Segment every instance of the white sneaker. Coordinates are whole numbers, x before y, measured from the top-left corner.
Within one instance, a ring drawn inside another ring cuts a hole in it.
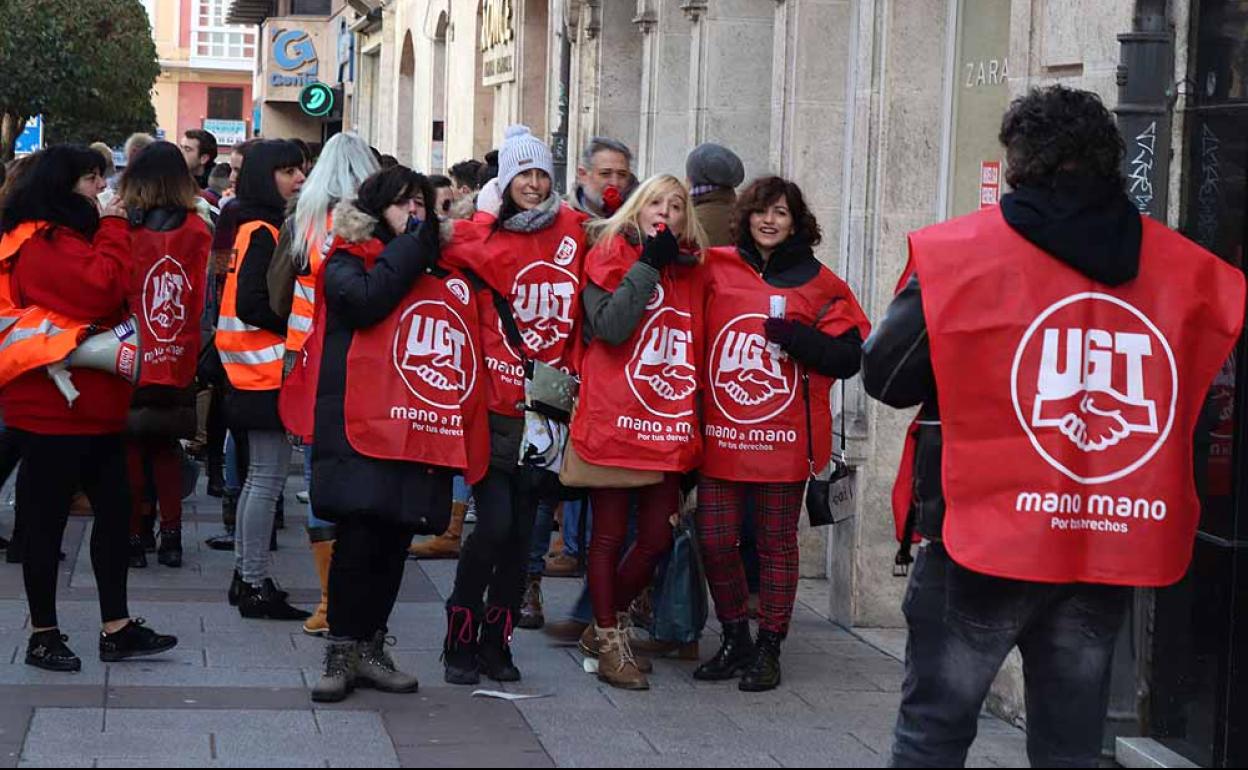
[[[296,498],[299,503],[304,504],[308,504],[310,500],[309,492],[305,491],[300,491],[296,493]]]

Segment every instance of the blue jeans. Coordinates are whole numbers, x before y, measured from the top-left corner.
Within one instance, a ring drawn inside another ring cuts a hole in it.
[[[452,498],[454,502],[467,503],[471,495],[471,488],[466,482],[463,476],[456,474],[453,479],[453,493]]]
[[[592,510],[587,499],[583,502],[578,500],[564,503],[562,528],[565,554],[574,558],[578,558],[580,554],[580,533],[582,513],[582,506],[584,506],[584,515],[586,527],[585,538],[585,543],[588,544],[592,522]]]
[[[1023,656],[1026,688],[1027,750],[1032,767],[1097,767],[1108,706],[1112,654],[1131,594],[1131,588],[1085,584],[1046,584],[1009,580],[975,573],[954,563],[940,543],[920,549],[902,605],[909,629],[906,654],[906,671],[890,766],[897,767],[961,767],[976,736],[980,711],[995,677],[1010,650],[1017,646]]]
[[[224,469],[225,489],[226,494],[236,498],[241,493],[243,482],[238,467],[238,450],[233,432],[227,433],[225,445],[225,465]]]
[[[537,510],[529,558],[528,575],[535,576],[543,574],[545,563],[545,557],[549,548],[550,538],[554,525],[554,514],[558,501],[548,500],[539,503]],[[579,540],[581,501],[563,501],[562,506],[562,516],[563,553],[574,558],[579,556]]]
[[[307,530],[312,541],[316,542],[334,539],[334,523],[316,517],[310,500],[307,506]],[[305,446],[301,449],[304,459],[303,464],[305,487],[310,489],[312,468],[311,451],[311,446]]]

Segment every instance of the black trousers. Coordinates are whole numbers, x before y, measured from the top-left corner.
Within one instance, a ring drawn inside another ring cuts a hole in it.
[[[337,536],[332,557],[328,585],[328,619],[331,636],[336,639],[370,640],[378,631],[385,631],[400,589],[409,546],[415,532],[409,527],[374,517],[356,516],[337,522]]]
[[[19,434],[13,430],[0,426],[0,488],[4,485],[19,463],[21,451]],[[15,507],[13,531],[10,538],[15,547],[20,547],[20,543],[17,542],[20,530],[20,514]]]
[[[1044,584],[1003,579],[972,572],[955,563],[939,543],[924,547],[916,558],[903,606],[909,629],[906,654],[906,671],[891,763],[892,767],[961,767],[976,736],[980,711],[995,677],[1010,650],[1017,645],[1023,656],[1027,718],[1027,752],[1033,767],[1097,767],[1108,706],[1112,654],[1131,594],[1130,587],[1084,584]]]
[[[57,627],[56,595],[61,545],[74,493],[84,491],[95,515],[90,547],[92,566],[97,584],[102,621],[107,622],[129,618],[127,595],[129,521],[131,508],[124,445],[120,434],[93,436],[48,435],[18,431],[22,459],[17,480],[17,508],[22,511],[23,545],[23,574],[33,628]]]
[[[527,563],[536,514],[537,498],[527,470],[517,467],[515,472],[503,472],[492,467],[484,478],[472,487],[476,504],[477,524],[461,549],[454,589],[448,604],[467,608],[480,618],[487,588],[489,592],[489,606],[508,609],[517,616],[524,592]]]

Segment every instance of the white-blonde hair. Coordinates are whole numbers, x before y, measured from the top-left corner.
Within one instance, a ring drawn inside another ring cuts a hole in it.
[[[654,200],[677,191],[685,202],[685,220],[683,232],[676,234],[682,241],[696,246],[700,256],[708,244],[708,238],[696,214],[689,190],[681,180],[669,174],[658,174],[642,182],[619,209],[610,218],[588,222],[585,227],[592,242],[609,241],[626,232],[633,232],[641,236],[640,225],[640,215],[644,207]]]
[[[301,189],[292,222],[291,258],[301,270],[308,266],[309,247],[321,248],[328,235],[327,218],[337,201],[354,199],[361,183],[380,168],[368,144],[355,132],[343,132],[335,135],[326,142],[315,165]]]

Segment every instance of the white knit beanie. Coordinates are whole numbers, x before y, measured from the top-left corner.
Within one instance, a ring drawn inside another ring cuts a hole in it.
[[[552,153],[546,144],[532,134],[528,126],[516,124],[506,128],[504,140],[499,150],[499,164],[498,185],[500,192],[505,196],[508,188],[515,176],[535,168],[544,171],[553,180],[554,174]]]

